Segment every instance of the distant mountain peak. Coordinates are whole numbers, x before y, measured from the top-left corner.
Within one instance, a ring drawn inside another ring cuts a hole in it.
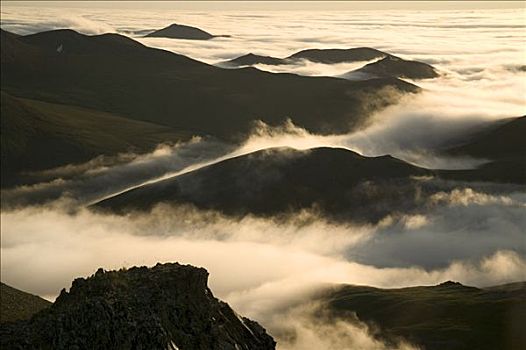
[[[287,64],[289,60],[268,56],[258,55],[253,53],[250,53],[243,55],[228,61],[223,62],[219,65],[228,66],[233,66],[237,67],[242,66],[250,66],[258,64],[273,65],[278,65]]]
[[[199,28],[191,26],[180,24],[174,23],[166,27],[155,31],[144,36],[147,37],[161,37],[178,39],[199,40],[207,40],[211,39],[215,37],[228,37],[225,35],[213,35]]]
[[[342,77],[353,80],[356,77],[364,77],[373,78],[384,77],[382,78],[390,77],[414,79],[429,79],[438,77],[439,75],[433,66],[423,62],[402,59],[402,58],[389,54],[382,58],[368,64],[363,67],[344,74]]]
[[[388,54],[377,49],[366,47],[356,47],[358,48],[338,49],[307,49],[299,51],[288,57],[290,59],[305,59],[314,62],[330,64],[337,63],[349,62],[368,61],[388,55]]]
[[[448,281],[441,283],[437,286],[450,287],[463,287],[463,285],[459,282],[457,282],[449,280]]]

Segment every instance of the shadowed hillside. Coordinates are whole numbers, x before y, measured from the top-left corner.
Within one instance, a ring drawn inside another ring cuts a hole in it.
[[[333,148],[317,148],[301,151],[288,148],[273,148],[228,159],[181,175],[138,187],[99,202],[94,207],[125,213],[131,210],[148,210],[160,203],[193,204],[199,208],[216,210],[230,215],[241,216],[248,214],[266,215],[279,215],[305,209],[319,209],[325,216],[336,219],[376,222],[392,212],[414,210],[421,205],[426,193],[436,191],[431,184],[428,190],[412,178],[416,176],[435,176],[447,179],[473,181],[522,182],[521,173],[513,167],[519,164],[491,163],[472,170],[430,170],[414,166],[390,156],[366,157],[345,149]],[[508,166],[507,171],[503,173],[501,166]]]
[[[258,64],[273,65],[281,65],[298,63],[301,59],[317,63],[331,64],[377,60],[362,67],[342,75],[341,77],[350,80],[363,80],[383,78],[395,78],[424,79],[435,78],[439,75],[431,65],[422,62],[406,60],[384,52],[375,49],[364,47],[359,48],[343,49],[309,49],[300,51],[286,58],[280,58],[250,54],[244,55],[231,60],[219,63],[220,66],[230,67],[249,66]]]
[[[2,33],[2,89],[10,94],[49,102],[80,106],[116,114],[125,117],[230,139],[238,137],[249,130],[254,120],[261,120],[271,125],[280,125],[289,117],[296,125],[321,133],[341,133],[352,129],[365,121],[370,113],[395,102],[397,98],[393,91],[416,92],[418,87],[396,79],[379,79],[362,82],[353,82],[335,78],[305,77],[289,74],[274,74],[250,68],[232,70],[215,67],[170,52],[146,47],[126,37],[114,34],[87,36],[68,30],[58,30],[21,37],[12,37]]]
[[[447,153],[454,155],[461,155],[479,158],[494,159],[506,159],[522,157],[526,162],[526,116],[495,122],[489,127],[471,137],[462,144],[448,150]]]
[[[526,283],[519,283],[483,289],[469,287],[453,282],[446,282],[436,286],[395,289],[384,289],[362,286],[343,285],[335,288],[319,298],[324,310],[328,311],[332,318],[353,321],[356,315],[358,319],[378,328],[377,337],[395,342],[400,336],[427,350],[514,349],[520,349],[526,347],[526,337],[521,327],[526,323]]]
[[[228,61],[222,62],[218,65],[223,66],[237,67],[246,66],[250,66],[259,64],[270,65],[282,65],[292,63],[286,59],[277,58],[275,57],[258,55],[250,53],[245,55],[238,57]]]
[[[288,57],[287,59],[305,59],[313,62],[329,64],[346,62],[367,61],[377,58],[381,58],[389,54],[372,48],[364,47],[358,47],[360,48],[340,49],[308,49],[300,51]]]
[[[94,110],[71,106],[18,98],[1,92],[1,139],[2,187],[24,182],[24,177],[17,172],[43,170],[67,164],[84,162],[101,155],[113,155],[124,152],[151,152],[160,142],[174,142],[192,137],[190,133],[175,130],[171,128],[133,120]]]
[[[19,290],[0,282],[0,323],[17,321],[20,320],[29,320],[33,315],[42,310],[49,307],[51,304],[50,302],[37,296]]]
[[[369,219],[374,221],[382,217],[391,210],[389,203],[408,194],[395,191],[389,195],[384,192],[381,199],[374,189],[376,183],[389,183],[395,186],[398,181],[404,181],[413,175],[424,175],[430,172],[388,156],[368,158],[347,150],[332,148],[319,148],[303,151],[284,148],[260,151],[244,156],[229,159],[186,174],[135,189],[100,202],[96,207],[122,211],[137,209],[148,209],[160,202],[190,203],[202,208],[219,210],[228,214],[241,215],[250,213],[262,215],[280,214],[305,208],[317,207],[327,215],[351,217],[357,220]]]
[[[452,172],[444,171],[443,177],[454,177],[460,179],[472,179],[484,181],[493,181],[526,184],[526,140],[524,136],[526,133],[526,117],[520,117],[501,121],[494,122],[489,126],[474,135],[465,138],[469,139],[460,145],[444,150],[444,154],[456,156],[467,156],[475,158],[480,158],[489,160],[489,162],[473,170],[468,170]]]
[[[390,77],[414,79],[414,80],[423,79],[429,79],[438,77],[439,75],[431,65],[422,62],[405,60],[395,56],[389,55],[384,58],[375,62],[370,63],[359,69],[347,73],[342,77],[351,78],[357,75],[368,76],[368,78],[375,78]]]
[[[251,53],[228,61],[222,62],[221,65],[230,66],[243,66],[259,64],[274,65],[292,64],[301,60],[306,60],[318,63],[331,64],[349,62],[369,61],[370,60],[383,57],[389,54],[372,48],[362,47],[361,48],[339,49],[306,49],[293,54],[285,58],[279,58],[267,56],[256,55]]]
[[[164,28],[157,30],[144,36],[147,37],[159,37],[179,39],[198,40],[208,40],[218,36],[209,33],[201,29],[195,27],[184,25],[176,24],[174,23]],[[219,37],[224,37],[224,35],[220,35]]]

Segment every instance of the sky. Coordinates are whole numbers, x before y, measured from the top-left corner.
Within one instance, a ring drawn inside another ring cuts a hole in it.
[[[6,6],[15,3],[22,6],[59,7],[94,8],[92,7],[107,8],[150,9],[154,8],[161,9],[196,10],[216,11],[235,10],[307,10],[311,11],[330,10],[338,11],[343,10],[431,10],[474,9],[493,9],[524,8],[524,1],[391,1],[90,1],[17,1],[7,0],[3,2]]]

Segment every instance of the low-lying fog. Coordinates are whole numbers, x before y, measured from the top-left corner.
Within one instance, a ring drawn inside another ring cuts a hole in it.
[[[109,11],[95,8],[73,10],[44,8],[38,10],[2,3],[2,28],[22,34],[57,28],[71,28],[90,34],[117,32],[129,35],[148,45],[168,49],[212,64],[251,52],[282,58],[304,48],[345,48],[367,46],[434,65],[443,76],[436,79],[414,82],[425,89],[420,94],[403,97],[398,104],[375,114],[366,128],[348,135],[313,135],[290,123],[274,129],[261,123],[242,145],[228,145],[206,137],[175,145],[161,145],[153,154],[125,156],[112,166],[97,160],[84,165],[72,165],[44,173],[40,184],[2,191],[1,236],[1,281],[52,300],[74,277],[91,275],[99,266],[108,269],[173,261],[206,267],[210,273],[210,285],[215,295],[229,302],[240,313],[258,321],[280,340],[280,349],[381,349],[387,347],[372,338],[362,323],[328,323],[310,316],[315,305],[305,305],[309,295],[327,283],[362,284],[383,287],[430,285],[450,280],[481,287],[526,279],[526,196],[524,187],[490,184],[447,183],[428,197],[420,212],[394,212],[375,225],[336,224],[310,210],[278,220],[249,217],[235,219],[185,206],[158,206],[150,213],[132,213],[121,216],[90,212],[85,205],[149,181],[183,173],[224,159],[262,149],[284,146],[302,149],[324,146],[347,148],[368,156],[389,154],[424,167],[454,169],[475,167],[487,160],[442,157],[437,150],[459,142],[464,135],[492,121],[526,114],[526,73],[520,68],[526,58],[524,9],[472,11],[308,12],[212,12],[143,10]],[[205,41],[137,38],[139,31],[163,27],[174,22],[197,26],[214,34],[228,34],[233,36]],[[306,75],[341,75],[361,65],[353,64],[326,65],[303,62],[294,65],[258,67],[265,70],[290,72]],[[291,330],[297,333],[294,341],[282,335]],[[399,349],[411,349],[409,344],[400,343]]]
[[[3,212],[1,216],[2,278],[5,282],[51,299],[75,277],[91,275],[100,265],[108,269],[173,261],[206,267],[210,273],[210,286],[217,296],[227,301],[240,313],[258,320],[274,334],[295,330],[300,336],[294,346],[301,350],[309,338],[321,342],[337,341],[323,336],[329,330],[338,334],[338,327],[343,327],[354,338],[360,333],[374,349],[379,347],[358,324],[319,324],[304,308],[309,295],[326,283],[345,283],[389,287],[433,285],[450,279],[469,285],[486,286],[526,279],[526,269],[524,237],[526,199],[523,193],[512,192],[509,196],[495,196],[477,192],[465,187],[447,192],[440,192],[431,198],[427,214],[388,216],[377,225],[333,224],[312,213],[304,212],[280,221],[250,217],[234,220],[215,213],[198,211],[192,208],[160,206],[148,214],[131,213],[124,217],[91,213],[84,208],[73,214],[53,207],[35,207]]]

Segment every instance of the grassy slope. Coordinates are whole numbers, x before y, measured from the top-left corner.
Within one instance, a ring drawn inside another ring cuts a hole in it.
[[[363,122],[369,113],[397,100],[391,94],[380,94],[381,88],[394,87],[403,92],[418,92],[417,86],[395,79],[379,79],[362,82],[352,82],[341,79],[317,77],[303,77],[291,74],[275,74],[259,71],[253,68],[237,69],[223,69],[205,64],[170,52],[146,47],[130,39],[117,35],[87,36],[64,30],[41,33],[24,37],[3,39],[6,49],[2,51],[2,88],[11,94],[50,102],[81,106],[114,113],[122,116],[225,138],[234,138],[250,129],[253,120],[260,119],[270,124],[281,124],[289,117],[298,125],[317,132],[344,132]],[[64,49],[60,53],[56,50],[61,44]]]
[[[359,69],[353,72],[361,72],[373,75],[379,77],[394,77],[414,79],[426,79],[438,77],[438,74],[432,66],[422,62],[406,60],[393,56],[388,56],[375,62],[370,63]]]
[[[478,169],[468,170],[428,170],[414,166],[389,156],[377,157],[363,157],[351,151],[335,148],[315,148],[306,152],[289,149],[271,149],[233,158],[172,178],[128,191],[98,203],[98,207],[124,212],[131,209],[148,210],[160,202],[189,203],[201,208],[216,210],[235,216],[248,214],[265,215],[276,215],[308,208],[319,208],[324,214],[337,219],[352,219],[374,222],[393,212],[415,209],[419,204],[417,190],[422,187],[415,184],[410,176],[432,175],[452,180],[509,182],[520,183],[524,181],[521,169],[524,163],[505,162],[491,163]]]
[[[405,198],[407,193],[398,192],[396,184],[400,181],[405,181],[409,176],[430,174],[424,169],[418,168],[388,156],[372,158],[363,157],[348,150],[333,148],[318,148],[307,151],[299,151],[285,148],[260,151],[223,161],[181,176],[132,190],[99,203],[99,207],[117,210],[148,209],[160,202],[176,202],[191,203],[201,208],[219,210],[228,214],[239,215],[250,213],[261,215],[273,215],[316,206],[328,215],[343,216],[349,215],[358,220],[365,217],[374,220],[381,218],[389,210],[391,202]],[[389,183],[394,185],[392,193],[376,193],[373,183]],[[377,208],[372,210],[367,204]]]
[[[447,150],[448,153],[454,155],[465,155],[478,158],[497,159],[509,159],[521,157],[526,160],[526,138],[524,137],[526,133],[526,116],[525,116],[501,122],[498,122],[492,127],[476,135],[466,143]]]
[[[33,100],[17,98],[2,92],[1,97],[1,146],[2,168],[2,185],[9,185],[21,179],[15,176],[16,172],[21,170],[28,171],[42,170],[66,164],[83,162],[100,155],[112,155],[128,151],[145,152],[154,149],[157,144],[167,141],[173,142],[191,137],[188,132],[177,131],[171,128],[128,119],[107,113],[73,106],[47,103]]]
[[[526,347],[526,338],[521,328],[526,322],[526,282],[486,289],[472,288],[449,282],[437,286],[396,289],[379,289],[370,287],[345,285],[336,288],[322,297],[324,303],[335,318],[351,319],[354,311],[360,320],[380,327],[382,337],[393,340],[401,336],[429,350],[440,349],[458,350],[463,349],[517,349]]]
[[[36,313],[45,308],[49,307],[52,303],[34,295],[18,290],[3,283],[0,283],[0,323],[9,322],[20,320],[28,320]]]
[[[466,180],[495,181],[502,182],[526,184],[526,137],[526,117],[520,117],[509,120],[496,122],[492,126],[473,136],[465,143],[444,151],[447,155],[458,156],[466,156],[491,160],[491,162],[483,165],[476,169],[459,171],[443,171],[440,173],[442,177]]]

